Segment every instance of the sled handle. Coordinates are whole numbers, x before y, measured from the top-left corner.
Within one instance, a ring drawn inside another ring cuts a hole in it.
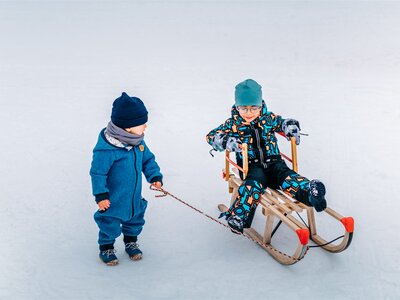
[[[242,146],[243,165],[243,180],[247,177],[248,171],[248,145],[245,143],[243,143]]]
[[[246,143],[245,142],[242,146],[243,163],[243,167],[240,166],[230,159],[230,151],[226,150],[225,153],[225,170],[223,174],[223,178],[224,177],[226,181],[228,181],[230,176],[230,164],[237,168],[239,170],[243,173],[244,179],[247,175],[248,171],[248,147]]]
[[[286,155],[282,153],[281,152],[281,156],[285,158],[287,160],[292,163],[292,168],[297,174],[298,172],[298,167],[297,152],[297,148],[296,141],[295,137],[291,137],[290,141],[291,143],[291,158]],[[280,135],[286,138],[286,135],[282,132],[276,132]]]
[[[292,160],[291,158],[292,164],[292,168],[297,174],[298,172],[297,153],[296,142],[296,141],[295,137],[291,137],[291,144]]]

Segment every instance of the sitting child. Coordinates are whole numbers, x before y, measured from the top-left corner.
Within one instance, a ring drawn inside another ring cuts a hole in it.
[[[229,226],[236,231],[243,232],[243,228],[250,228],[255,210],[266,187],[276,189],[281,188],[285,193],[308,206],[312,206],[319,212],[326,208],[325,191],[325,185],[319,180],[310,180],[300,175],[288,167],[281,157],[275,132],[284,132],[287,138],[295,137],[297,145],[300,141],[300,129],[299,122],[293,119],[285,119],[268,111],[265,103],[262,98],[261,86],[255,80],[249,79],[238,84],[235,89],[235,103],[231,109],[232,117],[226,120],[225,123],[214,129],[205,137],[214,150],[221,151],[228,150],[236,153],[237,164],[242,164],[241,143],[248,143],[248,151],[249,167],[247,176],[239,188],[237,197],[227,212],[223,214],[226,218]]]
[[[148,202],[141,196],[142,180],[142,171],[149,182],[159,189],[162,185],[162,175],[159,167],[155,160],[155,157],[144,142],[144,132],[147,126],[148,113],[142,101],[138,98],[128,96],[125,92],[122,95],[114,101],[112,111],[111,120],[106,128],[101,131],[96,145],[93,151],[93,158],[90,173],[92,181],[92,190],[99,208],[93,216],[99,228],[99,236],[98,240],[100,252],[99,257],[106,265],[114,265],[118,263],[114,248],[114,243],[116,239],[122,232],[124,236],[125,250],[132,260],[142,259],[142,252],[137,243],[137,236],[141,233],[144,223],[144,215]]]

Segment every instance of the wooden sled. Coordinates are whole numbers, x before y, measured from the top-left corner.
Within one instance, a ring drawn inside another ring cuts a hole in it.
[[[351,244],[354,228],[354,219],[351,217],[345,217],[328,207],[323,211],[345,226],[341,242],[335,244],[326,240],[317,233],[317,229],[314,211],[314,207],[309,207],[289,196],[282,191],[267,188],[261,198],[259,206],[262,206],[262,215],[266,217],[264,229],[264,233],[259,233],[253,228],[244,229],[244,233],[254,240],[276,260],[285,265],[291,265],[301,260],[306,254],[309,247],[309,240],[313,241],[317,246],[310,247],[320,247],[332,253],[337,253],[345,250]],[[225,157],[226,163],[223,172],[223,178],[228,181],[229,189],[229,193],[232,193],[229,207],[237,197],[239,188],[242,183],[238,170],[242,170],[244,179],[248,171],[248,162],[247,145],[242,143],[243,163],[243,167],[241,167],[231,160],[229,151],[226,151]],[[288,228],[296,234],[298,238],[298,244],[293,254],[289,255],[277,249],[272,243],[272,238],[281,223],[286,224]],[[291,138],[291,158],[281,153],[282,157],[291,162],[293,171],[298,171],[297,162],[297,154],[295,138]],[[299,214],[305,210],[308,221],[306,225]],[[228,210],[228,205],[221,204],[217,206],[221,212]],[[232,174],[230,168],[231,164],[236,168]],[[274,220],[279,222],[274,228]]]

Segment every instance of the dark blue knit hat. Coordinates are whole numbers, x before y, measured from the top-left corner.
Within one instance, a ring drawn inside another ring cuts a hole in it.
[[[113,102],[113,105],[111,117],[112,122],[117,126],[121,128],[128,128],[138,126],[144,124],[148,121],[148,112],[143,102],[139,98],[135,97],[131,97],[124,92],[123,91],[122,95]]]

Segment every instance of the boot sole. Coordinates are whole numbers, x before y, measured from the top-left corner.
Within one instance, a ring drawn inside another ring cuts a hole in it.
[[[238,228],[240,227],[235,226],[235,224],[228,223],[230,222],[228,221],[227,223],[229,227],[233,233],[238,234],[243,233],[243,228]]]
[[[119,264],[119,263],[118,259],[108,262],[105,262],[100,259],[102,262],[108,266],[114,266],[118,264]]]
[[[318,212],[321,212],[325,210],[327,206],[327,203],[325,199],[318,201],[318,205],[316,206],[321,207],[323,208],[321,209],[317,209],[314,205],[314,209]]]
[[[137,261],[142,259],[143,255],[141,254],[138,254],[130,256],[130,259],[134,261]]]

